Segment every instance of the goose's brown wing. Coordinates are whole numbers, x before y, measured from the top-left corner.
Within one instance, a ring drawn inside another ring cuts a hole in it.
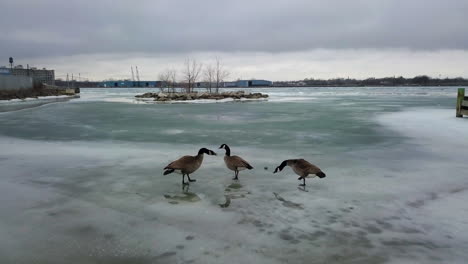
[[[195,158],[192,156],[187,156],[189,155],[181,157],[177,160],[174,161],[167,165],[164,169],[182,169],[184,168],[189,164],[193,162]]]
[[[231,157],[232,159],[233,165],[237,167],[243,167],[249,169],[253,169],[253,167],[246,161],[242,158],[238,156],[233,156]]]
[[[300,160],[297,160],[296,166],[302,170],[302,171],[306,171],[310,174],[315,174],[321,171],[321,169],[314,165],[303,159],[298,159]]]

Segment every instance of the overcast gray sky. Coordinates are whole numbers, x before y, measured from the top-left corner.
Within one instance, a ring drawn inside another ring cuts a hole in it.
[[[18,64],[50,67],[56,69],[58,77],[70,72],[94,79],[129,78],[131,65],[138,65],[144,79],[155,79],[158,72],[168,68],[181,68],[185,57],[191,57],[207,64],[217,55],[222,59],[231,72],[231,78],[265,78],[275,80],[287,80],[308,78],[355,77],[383,76],[429,74],[433,76],[468,76],[468,0],[342,0],[286,0],[238,0],[234,1],[210,0],[140,0],[136,1],[102,0],[14,0],[0,0],[0,49],[5,66],[9,56],[13,56]]]

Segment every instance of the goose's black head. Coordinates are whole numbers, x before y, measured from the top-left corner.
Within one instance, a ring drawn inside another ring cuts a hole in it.
[[[216,155],[217,154],[213,151],[206,148],[201,148],[198,153],[199,155],[202,154],[212,155]]]
[[[287,166],[288,162],[288,160],[284,160],[278,167],[277,166],[273,173],[276,173],[282,171],[285,166]]]
[[[228,145],[227,144],[223,144],[218,148],[221,149],[225,149],[226,151],[226,156],[230,156],[230,149]]]

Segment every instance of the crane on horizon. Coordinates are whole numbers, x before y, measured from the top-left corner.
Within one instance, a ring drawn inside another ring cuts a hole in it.
[[[136,73],[137,83],[137,87],[140,87],[140,79],[139,75],[138,66],[134,66],[136,67]]]
[[[133,66],[131,66],[132,81],[133,88],[135,85],[135,78],[133,68]]]

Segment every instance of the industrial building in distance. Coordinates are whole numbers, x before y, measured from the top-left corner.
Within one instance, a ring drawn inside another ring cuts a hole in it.
[[[29,68],[29,67],[25,68],[21,65],[19,65],[9,68],[4,66],[0,68],[0,74],[4,75],[25,76],[31,77],[35,85],[47,84],[50,85],[55,85],[55,74],[54,70],[49,70],[45,68],[41,69],[34,67]]]
[[[99,87],[108,88],[152,88],[159,87],[165,83],[161,81],[135,81],[126,79],[128,80],[109,80],[103,81],[99,83]],[[226,82],[222,83],[221,86],[227,88],[231,88],[240,87],[244,88],[251,87],[269,87],[273,85],[272,81],[262,80],[236,80],[238,81]],[[209,83],[205,82],[197,82],[194,87],[201,88],[205,88],[209,86]],[[183,86],[183,83],[178,83],[179,86]],[[211,87],[214,87],[216,84],[212,83]]]
[[[236,80],[238,81],[228,82],[224,82],[224,87],[228,88],[231,87],[244,87],[242,88],[249,87],[268,87],[273,85],[274,84],[270,81],[266,80]]]
[[[160,81],[142,81],[122,80],[108,80],[100,83],[99,87],[110,88],[139,88],[137,87],[146,88],[150,88],[159,87],[161,83]]]

